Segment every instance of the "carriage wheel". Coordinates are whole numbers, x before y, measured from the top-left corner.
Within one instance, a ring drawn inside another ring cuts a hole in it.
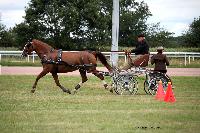
[[[144,90],[149,92],[147,94],[155,95],[157,91],[158,86],[160,79],[162,82],[162,84],[165,91],[166,91],[166,89],[169,81],[170,83],[171,79],[166,75],[162,73],[158,72],[154,72],[150,74],[152,75],[148,77],[150,77],[149,82],[145,81],[144,86]]]
[[[126,76],[122,76],[122,77],[117,80],[117,81],[113,83],[113,88],[115,92],[119,95],[133,95],[137,93],[138,89],[138,83],[136,79],[137,78],[131,77],[133,76],[128,77]]]
[[[144,91],[147,92],[145,93],[150,95],[149,88],[149,80],[151,79],[150,76],[151,75],[146,75],[146,78],[144,82]]]
[[[149,82],[148,91],[150,95],[155,95],[157,91],[159,79],[157,80],[156,78],[152,78]]]
[[[150,94],[149,91],[148,87],[149,89],[149,83],[146,79],[144,82],[144,92],[145,90],[146,94]]]

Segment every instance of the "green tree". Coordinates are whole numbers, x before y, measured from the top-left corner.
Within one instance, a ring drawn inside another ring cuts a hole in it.
[[[65,1],[57,0],[49,0],[51,1],[43,0],[31,0],[28,7],[26,9],[25,23],[29,26],[29,28],[32,32],[34,38],[43,39],[55,45],[60,48],[63,48],[63,42],[68,43],[67,45],[69,45],[71,41],[70,40],[70,30],[73,29],[72,22],[67,19],[68,15],[72,12],[68,12],[68,8],[72,7],[69,2],[68,5]],[[67,22],[69,27],[64,28]],[[65,16],[67,17],[63,17],[63,15]]]
[[[160,28],[160,23],[155,23],[157,24],[152,24],[148,25],[148,27],[146,31],[147,37],[147,39],[151,47],[163,46],[166,47],[173,47],[173,44],[171,44],[171,39],[172,41],[173,36],[172,36],[174,33],[169,32],[163,28],[161,26]]]
[[[186,45],[186,46],[193,47],[200,47],[200,15],[199,18],[194,18],[194,20],[189,26],[189,30],[184,34],[183,34]]]
[[[92,44],[101,44],[105,42],[110,39],[109,34],[108,36],[110,30],[109,26],[110,24],[111,16],[107,14],[107,9],[102,1],[94,0],[90,0],[86,1],[82,0],[53,0],[49,1],[41,0],[31,0],[29,6],[26,10],[26,17],[25,15],[26,22],[31,28],[35,30],[34,34],[40,35],[48,41],[56,45],[56,47],[62,48],[73,49],[79,49],[84,46]]]
[[[34,34],[34,32],[35,30],[27,24],[23,22],[23,23],[18,24],[12,29],[12,33],[15,35],[13,36],[15,41],[17,45],[18,48],[19,46],[19,49],[22,49],[27,42],[27,41],[31,41],[31,39],[35,38],[39,38],[39,34]]]
[[[152,15],[150,12],[147,4],[143,2],[140,3],[132,0],[122,0],[120,6],[120,37],[119,42],[123,47],[123,45],[128,46],[133,46],[136,38],[138,34],[145,33],[147,29],[147,25],[146,22],[149,16],[150,17]]]
[[[14,42],[13,37],[10,31],[6,29],[6,26],[0,23],[0,47],[10,47],[14,46]]]
[[[88,48],[108,45],[109,47],[111,43],[112,15],[112,1],[102,0],[48,0],[31,0],[27,8],[26,9],[25,22],[16,26],[14,29],[18,43],[22,44],[23,43],[30,38],[37,38],[43,40],[52,45],[53,44],[58,48],[63,48],[68,49],[79,50],[84,47]],[[149,11],[148,6],[143,2],[140,3],[133,0],[120,0],[120,32],[119,43],[122,45],[132,45],[133,39],[138,33],[145,32],[147,27],[146,22],[147,18],[152,14]]]

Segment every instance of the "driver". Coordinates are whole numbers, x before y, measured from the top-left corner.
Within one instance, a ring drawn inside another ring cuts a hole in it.
[[[136,66],[146,67],[148,65],[149,57],[149,46],[146,41],[145,38],[144,34],[139,34],[141,35],[138,35],[136,48],[131,50],[130,53],[135,53],[136,57],[136,58],[133,62],[130,58],[130,60],[128,60],[128,63],[120,70],[127,70],[134,66],[138,67]]]

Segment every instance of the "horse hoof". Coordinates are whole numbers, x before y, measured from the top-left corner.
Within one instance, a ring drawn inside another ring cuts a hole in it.
[[[65,91],[69,94],[71,94],[71,91],[69,90]]]
[[[81,87],[78,83],[77,86],[74,88],[77,90]]]
[[[75,95],[77,92],[77,90],[75,90],[70,94]]]
[[[65,92],[69,94],[71,94],[71,91],[69,90],[65,90],[67,89],[63,90],[63,92]]]
[[[31,93],[34,93],[36,91],[33,89],[32,88]]]
[[[104,88],[107,89],[108,87],[108,85],[106,84],[104,84]]]

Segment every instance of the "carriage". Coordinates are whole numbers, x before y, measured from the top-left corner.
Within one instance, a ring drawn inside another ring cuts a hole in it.
[[[156,72],[143,67],[135,67],[135,68],[127,70],[128,71],[122,71],[120,72],[117,70],[110,74],[104,74],[111,77],[112,81],[111,86],[112,91],[114,91],[117,93],[115,94],[124,95],[133,95],[137,93],[138,89],[138,76],[143,74],[145,75],[144,86],[144,92],[145,90],[146,94],[155,95],[157,90],[159,81],[160,81],[161,79],[164,90],[166,90],[169,81],[170,83],[171,81],[170,77],[166,74],[160,72]]]
[[[168,83],[168,82],[172,82],[170,78],[167,74],[156,71],[146,68],[148,62],[149,56],[147,56],[145,57],[140,59],[134,62],[135,63],[133,68],[126,70],[120,70],[116,67],[113,66],[113,71],[114,72],[105,74],[106,75],[111,77],[112,81],[111,86],[113,92],[114,90],[117,94],[122,95],[133,95],[137,93],[138,89],[138,77],[141,75],[145,75],[145,79],[143,84],[144,86],[144,92],[145,90],[146,94],[155,95],[158,87],[159,82],[161,79],[164,90],[166,90]],[[126,56],[127,56],[128,60],[132,61],[131,57],[130,56],[130,52],[129,54],[125,52]]]

